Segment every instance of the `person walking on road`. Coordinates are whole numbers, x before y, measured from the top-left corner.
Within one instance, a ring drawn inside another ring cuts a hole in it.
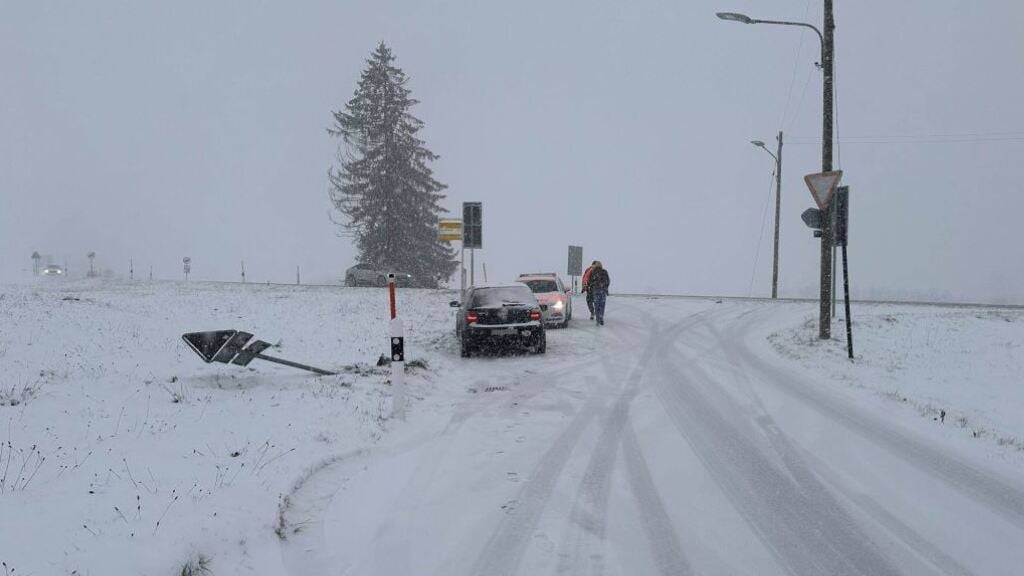
[[[586,295],[586,301],[590,314],[590,319],[595,320],[594,307],[594,303],[592,294],[589,289],[589,280],[595,264],[597,264],[596,259],[583,273],[581,283],[581,289]]]
[[[594,312],[596,319],[598,325],[604,325],[604,316],[607,297],[610,285],[610,276],[600,261],[595,261],[592,267],[591,273],[588,279],[588,293],[592,296],[594,307]]]

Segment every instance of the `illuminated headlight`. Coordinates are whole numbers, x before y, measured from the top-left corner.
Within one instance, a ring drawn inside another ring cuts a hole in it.
[[[563,301],[560,300],[555,302],[552,306],[553,309],[557,310],[561,310],[565,307]]]

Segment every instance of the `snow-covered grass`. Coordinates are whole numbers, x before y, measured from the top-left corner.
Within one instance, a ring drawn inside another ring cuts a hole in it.
[[[768,337],[776,351],[822,379],[869,390],[887,399],[907,405],[922,416],[944,425],[963,429],[963,434],[973,438],[988,439],[1008,448],[1024,451],[1024,339],[1024,310],[887,305],[861,305],[854,309],[855,362],[847,359],[843,318],[835,323],[832,341],[817,340],[817,318],[805,315],[800,320]]]
[[[0,559],[18,574],[201,574],[266,573],[261,567],[280,561],[274,526],[281,498],[306,468],[330,455],[375,442],[387,429],[390,403],[386,371],[371,367],[386,344],[386,299],[382,290],[283,286],[164,283],[56,282],[0,287]],[[451,313],[445,291],[406,291],[400,293],[399,306],[409,313],[407,358],[426,360],[426,368],[410,370],[410,390],[420,396],[432,386],[435,367],[451,354]],[[285,367],[255,360],[248,368],[203,363],[179,339],[185,331],[240,328],[276,345],[267,353],[318,366],[344,370],[340,376],[317,377]]]

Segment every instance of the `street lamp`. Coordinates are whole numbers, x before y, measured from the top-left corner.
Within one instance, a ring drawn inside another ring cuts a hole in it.
[[[782,162],[782,131],[778,132],[777,147],[777,153],[773,153],[768,149],[763,141],[756,140],[750,141],[754,146],[762,149],[770,155],[775,161],[776,193],[774,235],[772,289],[772,298],[776,299],[778,295],[779,257],[780,222],[781,206],[781,184]]]
[[[817,34],[821,45],[821,64],[823,73],[822,172],[832,171],[833,101],[833,32],[835,26],[833,16],[833,0],[823,0],[824,33],[816,27],[808,23],[798,22],[754,19],[743,14],[727,12],[717,13],[717,17],[723,20],[751,24],[771,24],[809,28]],[[820,304],[819,339],[829,339],[831,330],[831,312],[830,308],[832,276],[832,251],[833,235],[830,214],[826,213],[822,219],[821,250]]]
[[[720,12],[715,14],[722,20],[741,22],[747,24],[752,24],[757,23],[756,21],[743,14],[727,12]]]

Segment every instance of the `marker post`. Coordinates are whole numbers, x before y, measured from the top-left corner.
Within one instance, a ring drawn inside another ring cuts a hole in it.
[[[402,420],[405,420],[406,396],[404,377],[404,327],[401,321],[397,316],[396,303],[396,280],[394,274],[388,274],[388,281],[390,321],[389,327],[390,339],[391,381],[393,397],[392,417]]]

